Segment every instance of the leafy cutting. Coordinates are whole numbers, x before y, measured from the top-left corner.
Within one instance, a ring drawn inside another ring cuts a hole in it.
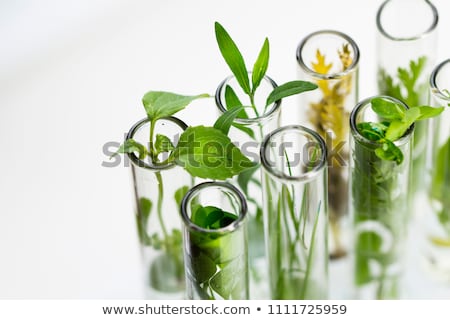
[[[395,74],[388,74],[385,69],[380,69],[378,77],[378,86],[381,94],[393,97],[406,103],[411,108],[419,106],[426,102],[428,95],[427,75],[425,73],[428,60],[427,56],[420,56],[415,60],[411,60],[406,67],[398,67]],[[413,144],[413,172],[411,186],[413,192],[420,189],[426,160],[426,156],[425,147],[427,143],[426,139],[427,135],[427,122],[420,122],[415,125]]]
[[[344,43],[337,51],[339,58],[340,65],[338,71],[343,73],[344,75],[336,79],[329,80],[320,78],[316,80],[318,86],[321,94],[319,99],[310,103],[309,107],[309,120],[314,127],[315,131],[325,138],[330,136],[330,132],[332,132],[332,146],[336,146],[345,142],[349,133],[349,126],[348,124],[349,112],[346,107],[350,101],[353,91],[354,73],[350,72],[345,73],[353,63],[353,57],[348,43]],[[342,242],[341,235],[341,217],[347,214],[346,202],[341,200],[347,197],[347,181],[344,167],[336,159],[332,152],[328,156],[328,161],[330,165],[328,170],[329,190],[329,200],[330,208],[329,212],[330,228],[334,244],[329,256],[333,259],[339,258],[346,255],[346,250]],[[326,56],[318,49],[316,50],[315,61],[311,61],[311,67],[317,74],[324,75],[329,75],[334,63],[328,62]],[[348,152],[343,148],[342,153],[344,159],[348,158]]]
[[[208,233],[192,230],[189,232],[190,260],[190,269],[188,273],[194,282],[197,294],[203,299],[214,300],[218,296],[224,299],[245,299],[246,283],[246,278],[245,263],[240,263],[243,258],[242,254],[235,245],[243,246],[242,242],[234,238],[242,236],[236,232],[228,233]],[[237,220],[237,216],[214,206],[202,206],[198,204],[192,204],[193,213],[190,220],[196,225],[207,230],[218,230],[231,224]]]
[[[404,135],[414,122],[438,116],[444,109],[444,107],[437,108],[426,106],[420,106],[404,110],[401,106],[394,102],[383,98],[378,97],[371,100],[372,109],[377,115],[381,117],[384,121],[380,123],[366,122],[357,124],[357,128],[361,135],[370,140],[380,145],[375,151],[376,155],[381,159],[385,160],[394,161],[398,164],[402,163],[404,157],[400,149],[393,143]]]
[[[404,155],[400,147],[395,144],[397,140],[402,138],[414,122],[439,115],[444,109],[424,106],[407,109],[391,100],[379,96],[370,101],[372,109],[381,119],[377,122],[364,122],[357,124],[357,131],[371,143],[355,138],[353,157],[354,164],[351,175],[352,183],[352,201],[356,234],[355,241],[355,284],[360,287],[368,285],[376,289],[376,299],[392,299],[397,297],[398,291],[398,274],[397,270],[406,231],[406,221],[408,213],[408,200],[404,177],[408,177],[407,171],[409,167],[408,163],[404,161]]]
[[[393,76],[389,75],[385,70],[380,70],[378,80],[380,91],[384,94],[398,99],[405,102],[410,107],[420,106],[421,100],[420,94],[424,91],[422,87],[426,88],[426,85],[418,83],[425,68],[427,60],[427,56],[420,56],[417,61],[411,60],[409,63],[409,68],[397,68],[396,77],[397,81],[394,80]]]
[[[154,205],[150,199],[143,197],[139,198],[136,219],[138,235],[142,244],[164,252],[152,262],[150,270],[150,285],[155,289],[166,292],[178,291],[184,275],[184,269],[182,257],[182,250],[181,231],[176,229],[170,230],[166,227],[163,215],[164,185],[162,173],[157,168],[168,165],[177,165],[182,167],[193,176],[211,179],[227,179],[253,166],[252,162],[242,154],[227,136],[228,130],[237,114],[244,107],[238,107],[223,114],[212,127],[199,126],[187,128],[180,136],[177,144],[165,135],[155,132],[155,128],[158,121],[170,117],[197,99],[210,97],[207,93],[193,96],[186,96],[164,91],[149,91],[143,96],[142,101],[149,123],[149,139],[147,147],[133,139],[128,139],[118,148],[117,153],[135,154],[141,161],[146,160],[155,168],[154,172],[158,186],[157,201]],[[157,217],[162,233],[147,234],[148,219],[155,208]],[[175,192],[174,200],[179,203],[189,187],[183,186]],[[178,279],[166,279],[162,281],[161,274],[173,274]]]
[[[249,98],[248,102],[256,117],[262,116],[255,105],[255,95],[258,88],[268,69],[270,53],[270,47],[268,38],[265,39],[256,61],[255,62],[251,74],[251,83],[249,77],[249,72],[247,68],[243,57],[237,46],[231,37],[225,29],[220,23],[215,22],[215,33],[220,52],[243,91]],[[277,101],[289,96],[316,89],[318,85],[304,81],[291,81],[277,87],[267,97],[263,112],[264,114],[268,106]],[[246,105],[241,102],[237,96],[233,88],[226,86],[225,97],[227,108]],[[244,118],[249,118],[243,113],[239,114]]]
[[[224,89],[224,106],[227,111],[239,106],[249,106],[249,108],[243,109],[238,113],[237,118],[254,120],[243,123],[235,122],[231,125],[250,137],[252,141],[260,142],[266,133],[263,129],[263,120],[258,119],[266,115],[270,106],[284,98],[316,89],[318,85],[305,81],[291,81],[276,87],[260,100],[265,102],[263,106],[257,106],[255,102],[259,87],[266,75],[268,69],[270,56],[270,44],[268,38],[265,38],[252,69],[248,68],[242,54],[234,41],[222,25],[216,21],[215,26],[215,33],[218,46],[222,56],[238,83],[238,87],[234,88],[227,84]],[[243,171],[238,176],[237,181],[245,195],[247,200],[253,204],[254,208],[249,220],[249,240],[251,258],[257,258],[264,255],[263,223],[261,198],[261,188],[259,164],[253,167]],[[260,270],[252,270],[252,274],[257,278]],[[237,94],[238,90],[242,90],[241,100]]]

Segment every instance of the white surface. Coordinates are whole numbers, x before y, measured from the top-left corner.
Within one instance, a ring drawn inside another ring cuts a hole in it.
[[[340,0],[218,1],[130,1],[122,0],[48,1],[16,0],[0,2],[0,162],[0,298],[142,298],[138,279],[139,255],[133,221],[129,171],[122,166],[111,168],[102,167],[102,161],[108,161],[101,148],[107,141],[121,141],[124,132],[145,114],[139,100],[147,90],[166,90],[189,94],[204,92],[213,93],[217,85],[229,72],[216,47],[213,24],[217,19],[227,28],[243,52],[248,64],[253,62],[266,35],[271,41],[271,61],[268,74],[281,83],[296,78],[295,50],[299,41],[310,32],[327,28],[343,31],[355,39],[361,49],[360,74],[360,99],[375,93],[375,12],[381,1]],[[450,4],[444,0],[434,0],[440,12],[440,34],[439,61],[450,55],[450,43],[446,40],[450,26]],[[189,107],[190,115],[182,115],[189,124],[210,123],[215,111],[214,100],[204,100]],[[284,101],[284,124],[295,122],[295,100]],[[432,288],[424,283],[423,290],[412,289],[414,298],[433,297]]]

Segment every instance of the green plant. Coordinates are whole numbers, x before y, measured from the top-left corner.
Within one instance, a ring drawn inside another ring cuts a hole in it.
[[[398,258],[402,252],[402,243],[405,236],[408,210],[407,199],[407,193],[403,191],[407,187],[401,177],[407,177],[409,164],[404,162],[404,156],[401,146],[396,146],[396,141],[404,136],[414,122],[437,116],[442,112],[444,108],[434,108],[425,106],[406,109],[392,101],[382,98],[373,98],[371,102],[372,109],[380,118],[380,122],[364,122],[357,124],[357,130],[367,141],[356,139],[353,154],[354,167],[352,171],[352,188],[355,230],[356,234],[355,241],[355,282],[358,287],[374,282],[376,289],[376,299],[395,298],[398,293],[397,272],[393,271],[398,263]]]
[[[363,136],[371,141],[375,142],[380,145],[375,149],[376,156],[383,160],[395,161],[397,164],[401,164],[403,160],[403,155],[400,149],[393,142],[402,137],[411,126],[417,121],[426,119],[438,116],[445,108],[437,108],[426,106],[418,106],[405,110],[399,105],[383,98],[374,98],[371,101],[373,111],[385,121],[379,122],[365,122],[357,124],[358,130]]]
[[[309,119],[316,131],[323,137],[329,137],[332,132],[331,148],[340,144],[346,141],[349,130],[348,122],[349,114],[345,107],[353,91],[352,87],[353,81],[353,74],[351,72],[337,79],[324,79],[316,80],[321,93],[320,100],[310,103],[309,114]],[[341,239],[341,229],[340,220],[342,216],[347,214],[346,201],[341,201],[347,197],[347,187],[346,168],[330,153],[328,159],[329,166],[328,171],[328,187],[330,211],[329,210],[331,236],[333,237],[334,247],[330,254],[331,259],[336,259],[346,255],[346,251]],[[333,63],[328,63],[325,55],[317,48],[315,58],[317,59],[311,63],[313,69],[316,73],[324,75],[328,74],[333,67]],[[353,61],[352,55],[348,43],[347,43],[337,50],[340,62],[340,67],[339,72],[345,72],[352,65]],[[341,153],[344,159],[348,159],[348,153],[344,148]]]
[[[218,230],[218,232],[207,233],[195,230],[189,231],[189,243],[190,261],[188,273],[194,283],[196,292],[202,299],[214,300],[219,296],[224,299],[242,299],[246,297],[247,273],[244,255],[245,248],[244,247],[245,243],[241,243],[242,236],[238,231],[226,233],[219,230],[231,224],[237,220],[237,216],[214,206],[202,206],[198,204],[193,204],[191,220],[196,226],[209,230]],[[238,248],[242,248],[242,253]]]
[[[283,98],[316,89],[317,85],[304,81],[291,81],[274,88],[266,97],[262,97],[263,105],[256,105],[255,98],[269,66],[270,50],[269,39],[265,39],[252,69],[248,69],[242,54],[234,41],[222,25],[216,21],[215,26],[215,33],[218,46],[223,58],[240,86],[236,88],[226,84],[224,94],[225,109],[230,110],[238,106],[249,106],[238,113],[237,119],[254,120],[245,124],[234,121],[233,126],[248,135],[253,141],[260,142],[266,133],[263,129],[263,125],[266,120],[260,120],[267,114],[269,106]],[[245,195],[248,202],[254,206],[249,220],[249,242],[251,259],[260,257],[264,255],[264,235],[261,199],[260,201],[261,187],[259,165],[255,163],[255,167],[242,171],[237,178],[237,182]],[[253,278],[258,281],[260,270],[255,270],[251,264]],[[237,95],[238,89],[244,94]]]
[[[255,117],[259,117],[265,113],[268,106],[277,101],[289,96],[316,89],[318,85],[304,81],[291,81],[277,87],[268,95],[262,114],[261,115],[255,103],[255,94],[268,69],[270,52],[269,40],[266,38],[260,51],[258,57],[253,66],[251,74],[251,83],[249,77],[249,73],[242,55],[232,38],[220,23],[215,22],[215,33],[217,42],[221,53],[224,59],[243,91],[249,98],[248,103],[242,103],[231,86],[227,86],[225,95],[226,99],[226,104],[228,109],[238,106],[250,106],[254,113]],[[248,119],[248,114],[243,110],[239,113],[239,118]]]
[[[428,96],[428,85],[425,73],[425,68],[428,60],[426,56],[422,56],[409,62],[408,67],[403,68],[399,66],[395,75],[389,75],[385,70],[381,69],[379,73],[378,81],[380,93],[386,95],[396,98],[406,103],[410,109],[419,106],[425,102]],[[411,189],[414,191],[420,189],[424,168],[426,159],[425,154],[425,149],[427,133],[427,126],[426,122],[419,122],[415,128],[413,146],[413,171]]]
[[[236,108],[225,113],[217,120],[213,127],[198,126],[194,127],[188,127],[179,138],[178,142],[175,146],[170,138],[155,132],[156,123],[160,120],[171,116],[184,108],[194,100],[209,97],[209,95],[185,96],[168,92],[150,91],[144,95],[142,100],[150,125],[148,147],[132,139],[127,139],[120,147],[116,153],[135,153],[139,159],[145,160],[155,168],[154,172],[158,185],[158,191],[157,202],[155,206],[149,198],[143,197],[139,198],[136,220],[139,239],[142,245],[151,247],[163,253],[158,259],[152,262],[150,273],[151,286],[165,292],[171,292],[177,290],[178,284],[184,276],[184,270],[182,258],[181,231],[176,229],[170,230],[165,226],[163,207],[164,195],[164,183],[161,171],[157,168],[165,165],[174,164],[182,167],[194,177],[223,180],[231,177],[246,169],[255,166],[252,162],[240,152],[227,136],[228,131],[234,118],[242,107]],[[152,211],[156,211],[162,234],[156,232],[152,234],[147,234],[147,225]],[[174,193],[174,200],[179,204],[189,187],[184,185]],[[172,281],[168,279],[161,280],[161,274],[168,274],[170,270],[180,281]]]

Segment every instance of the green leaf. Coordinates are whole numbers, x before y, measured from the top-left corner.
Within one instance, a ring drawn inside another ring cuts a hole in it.
[[[250,128],[242,124],[233,123],[232,126],[245,133],[254,140],[256,140],[254,131]]]
[[[403,161],[403,154],[399,148],[392,142],[386,139],[382,140],[382,144],[383,145],[375,150],[375,154],[381,159],[390,161],[394,161],[398,164],[401,164]]]
[[[246,271],[242,272],[244,268],[240,264],[239,258],[238,260],[230,262],[222,269],[211,278],[210,283],[211,288],[216,292],[224,299],[240,299],[242,293],[244,289],[242,287],[245,282],[245,272]]]
[[[185,195],[189,190],[189,186],[186,185],[179,188],[175,191],[174,198],[176,202],[178,207],[182,206],[181,205],[182,200]]]
[[[176,163],[186,169],[191,175],[202,178],[217,180],[223,180],[230,178],[244,170],[255,165],[246,157],[240,151],[222,131],[211,127],[198,126],[196,127],[190,127],[182,133],[177,146],[173,153]]]
[[[371,100],[371,104],[373,111],[379,115],[379,116],[389,120],[399,120],[403,119],[405,112],[403,108],[399,105],[396,103],[386,99],[382,98],[375,98]]]
[[[422,120],[435,117],[439,115],[444,111],[445,107],[440,107],[422,106],[418,106],[420,107],[416,107],[413,109],[418,109],[420,113],[419,118],[418,116],[417,120]]]
[[[114,153],[111,157],[111,158],[120,153],[132,153],[137,152],[138,154],[138,158],[142,160],[146,157],[148,152],[147,151],[146,147],[141,144],[133,139],[127,139],[119,148],[116,153]]]
[[[238,106],[228,110],[221,115],[216,121],[213,127],[221,131],[226,135],[228,135],[229,130],[234,121],[239,113],[244,109],[244,106]]]
[[[269,59],[269,43],[268,38],[266,38],[256,61],[253,67],[252,76],[252,92],[254,93],[264,77],[266,73],[268,67]]]
[[[235,107],[242,106],[244,106],[243,105],[239,99],[235,92],[231,86],[227,85],[225,88],[225,97],[226,109],[229,110]],[[242,109],[240,113],[238,114],[238,118],[243,119],[248,119],[248,116],[245,110],[246,109]]]
[[[357,129],[360,134],[371,141],[378,141],[384,138],[385,136],[386,131],[388,127],[382,123],[364,122],[362,123],[357,124]]]
[[[395,120],[397,121],[392,121],[389,126],[386,133],[386,139],[390,140],[391,141],[395,141],[403,136],[408,129],[414,121],[410,122],[411,121],[404,122],[406,121],[399,121]]]
[[[201,98],[206,98],[211,96],[208,94],[202,94],[194,96],[187,96],[179,95],[174,93],[161,91],[149,91],[143,96],[142,101],[148,117],[150,121],[155,121],[164,117],[171,116],[177,112],[183,109],[194,100]]]
[[[203,283],[208,280],[216,273],[217,267],[214,261],[204,253],[200,251],[199,255],[190,257],[191,261],[192,270],[192,275],[198,283]],[[193,251],[201,250],[197,246],[193,246]]]
[[[149,272],[150,274],[149,280],[150,282],[150,286],[155,289],[162,292],[177,292],[181,290],[180,284],[183,283],[176,276],[179,272],[178,267],[178,263],[177,259],[173,255],[168,253],[164,253],[156,257],[151,264]]]
[[[215,22],[215,33],[217,42],[222,55],[235,77],[238,82],[246,94],[250,94],[251,91],[250,86],[247,68],[246,68],[244,60],[239,50],[234,42],[230,36],[220,23]]]
[[[155,145],[156,153],[157,155],[163,152],[168,152],[173,150],[175,148],[174,147],[170,139],[166,136],[159,134],[157,134],[156,137]]]
[[[284,84],[275,88],[270,94],[266,102],[266,106],[267,106],[285,97],[297,94],[308,91],[315,90],[318,86],[310,82],[302,81],[292,81]]]

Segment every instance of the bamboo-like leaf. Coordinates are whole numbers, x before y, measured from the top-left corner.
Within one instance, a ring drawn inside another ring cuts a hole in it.
[[[266,73],[268,67],[269,59],[269,43],[268,38],[266,38],[256,61],[253,67],[252,76],[252,92],[254,93],[264,77]]]
[[[232,107],[234,108],[228,110],[219,117],[216,121],[214,125],[214,128],[221,130],[225,135],[228,135],[229,130],[233,122],[237,116],[244,108],[243,106],[239,106],[235,107]]]
[[[282,98],[297,94],[308,91],[315,90],[318,86],[310,82],[297,80],[298,81],[292,81],[284,84],[275,88],[270,94],[266,102],[266,106],[267,106],[277,101],[282,99]]]
[[[225,88],[225,97],[226,109],[228,110],[238,106],[243,106],[243,104],[240,100],[235,92],[231,86],[227,85]],[[248,116],[244,108],[240,112],[237,117],[243,119],[248,119]]]
[[[230,36],[221,24],[215,21],[215,33],[217,42],[222,55],[235,77],[238,82],[246,94],[250,94],[251,91],[248,73],[243,57],[236,45]]]

